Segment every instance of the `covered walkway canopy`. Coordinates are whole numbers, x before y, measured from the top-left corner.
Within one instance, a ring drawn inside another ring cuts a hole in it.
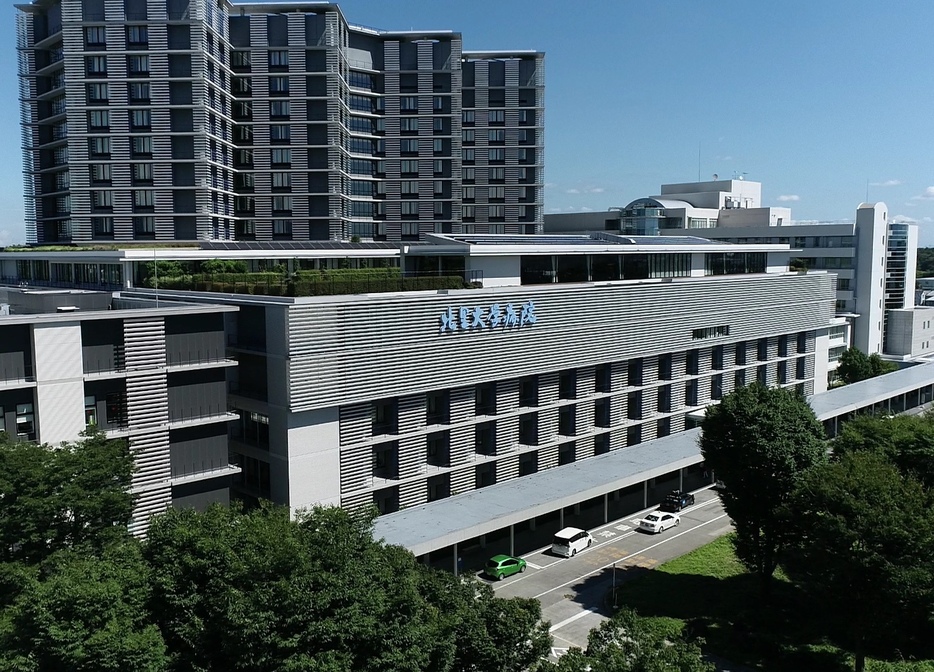
[[[550,513],[690,466],[702,460],[698,443],[700,429],[693,429],[594,457],[379,517],[374,524],[374,537],[388,543],[404,546],[416,555],[422,555]],[[808,399],[818,418],[826,424],[832,421],[835,434],[837,420],[850,414],[882,405],[896,413],[931,402],[934,389],[934,362],[910,367],[882,376],[814,395]]]

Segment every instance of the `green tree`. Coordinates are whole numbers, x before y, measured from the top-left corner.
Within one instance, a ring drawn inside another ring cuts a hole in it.
[[[904,474],[912,476],[921,482],[927,489],[934,489],[934,415],[919,415],[879,416],[861,415],[846,422],[839,434],[832,442],[833,453],[838,456],[858,452],[869,452],[881,455],[896,466]]]
[[[0,435],[0,562],[22,561],[36,564],[57,550],[88,545],[99,547],[126,534],[126,527],[132,515],[133,497],[128,492],[134,464],[126,443],[107,439],[101,431],[90,431],[79,441],[56,447],[13,441],[5,434]]]
[[[772,578],[782,550],[794,528],[781,514],[782,507],[788,500],[802,474],[812,467],[826,461],[826,446],[822,427],[804,398],[785,388],[769,388],[756,383],[736,390],[725,396],[719,405],[708,407],[702,426],[700,446],[706,464],[724,484],[719,496],[736,529],[733,541],[737,557],[749,570],[759,574],[763,596],[769,596]]]
[[[897,365],[882,359],[878,352],[868,356],[857,348],[852,347],[842,352],[836,374],[844,384],[848,384],[868,379],[897,370]]]
[[[703,660],[701,649],[697,642],[688,642],[681,636],[668,636],[664,631],[652,626],[650,622],[637,616],[633,611],[623,609],[589,633],[587,650],[572,649],[555,664],[551,664],[549,668],[542,666],[540,670],[551,669],[557,672],[713,672],[715,666]]]
[[[146,568],[136,542],[128,539],[101,552],[100,556],[72,550],[58,552],[25,577],[19,595],[0,615],[0,648],[3,652],[0,671],[34,672],[69,670],[80,672],[155,672],[167,669],[169,661],[161,634],[156,626],[148,622],[146,604],[149,589]]]
[[[478,672],[526,669],[551,646],[546,626],[541,624],[540,605],[531,601],[502,601],[474,582],[446,576],[417,563],[411,553],[399,547],[387,546],[372,540],[372,517],[356,517],[336,508],[315,509],[296,521],[290,520],[288,510],[269,506],[246,513],[214,506],[206,512],[170,511],[153,522],[145,552],[153,573],[152,613],[173,655],[173,669],[213,671],[241,670],[418,671],[474,670]]]
[[[246,273],[248,269],[246,262],[234,260],[213,259],[204,261],[200,263],[200,272],[207,274],[224,273]]]
[[[856,658],[855,672],[863,672],[867,651],[878,646],[891,651],[927,624],[932,605],[934,542],[934,513],[929,496],[916,480],[902,474],[879,453],[857,452],[843,454],[805,474],[788,505],[789,516],[798,522],[798,533],[791,539],[782,564],[788,575],[834,616],[836,624]]]

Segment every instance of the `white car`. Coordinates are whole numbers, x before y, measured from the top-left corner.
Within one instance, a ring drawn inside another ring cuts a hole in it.
[[[680,518],[677,514],[659,511],[654,511],[641,520],[639,528],[653,534],[657,534],[671,527],[677,527],[680,523]]]

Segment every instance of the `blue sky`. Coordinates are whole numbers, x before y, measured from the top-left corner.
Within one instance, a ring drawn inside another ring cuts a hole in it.
[[[923,245],[934,245],[934,43],[929,34],[934,21],[934,1],[910,0],[886,3],[863,0],[777,0],[770,2],[719,0],[590,0],[574,3],[545,0],[348,0],[340,5],[349,22],[387,29],[453,29],[463,33],[465,49],[537,49],[546,51],[545,212],[606,209],[658,191],[660,184],[745,173],[747,179],[763,182],[763,204],[790,206],[796,220],[852,219],[868,191],[871,201],[886,201],[892,216],[918,221]],[[0,59],[0,87],[10,103],[0,108],[2,162],[0,166],[0,243],[24,238],[13,4],[0,33],[8,57]]]

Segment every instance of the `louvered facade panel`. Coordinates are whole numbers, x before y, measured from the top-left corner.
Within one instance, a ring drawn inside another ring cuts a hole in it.
[[[558,466],[559,452],[559,446],[556,444],[551,444],[538,450],[538,464],[537,462],[538,471],[542,471],[548,469]]]
[[[400,508],[406,508],[423,504],[427,502],[427,489],[425,481],[412,481],[399,484],[399,504]]]
[[[349,492],[370,485],[372,481],[372,473],[373,465],[372,454],[373,450],[370,445],[353,444],[347,445],[342,444],[340,451],[340,472],[341,492]]]
[[[517,454],[502,458],[496,462],[496,482],[499,483],[514,479],[519,477],[519,464],[520,456]]]

